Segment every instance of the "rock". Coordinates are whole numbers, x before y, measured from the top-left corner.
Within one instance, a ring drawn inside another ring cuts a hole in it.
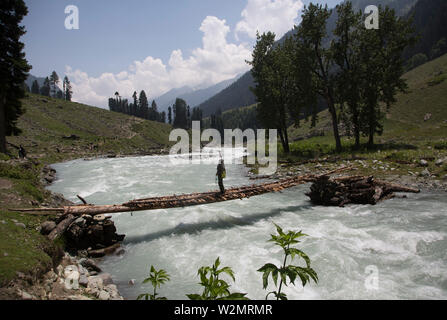
[[[421,159],[419,163],[420,166],[427,167],[428,166],[428,162],[426,160],[422,159]]]
[[[98,276],[103,280],[103,283],[105,286],[113,284],[113,280],[110,274],[108,273],[103,273]]]
[[[79,288],[79,281],[80,275],[78,269],[75,265],[69,265],[71,266],[67,266],[64,270],[65,282],[64,282],[66,290],[78,290]]]
[[[67,300],[80,300],[78,301],[85,300],[92,300],[92,299],[83,295],[74,295],[66,297]]]
[[[75,265],[69,265],[64,268],[64,276],[65,278],[73,272],[75,272],[73,271],[79,272],[78,267]]]
[[[22,223],[17,223],[19,222],[15,223],[16,226],[21,227],[25,229],[26,227],[26,225]]]
[[[24,291],[22,291],[21,294],[21,298],[24,300],[33,300],[34,297],[30,294]]]
[[[99,299],[102,300],[108,300],[110,299],[110,295],[107,291],[103,290],[101,290],[98,296]]]
[[[88,278],[87,276],[82,274],[79,279],[79,285],[84,286],[82,287],[87,287],[88,285]]]
[[[6,253],[5,251],[3,254],[4,257],[7,257],[8,255],[7,251]]]
[[[442,158],[444,159],[439,159],[435,161],[435,165],[440,166],[444,163],[447,162],[447,158]]]
[[[115,253],[115,255],[120,256],[125,254],[125,250],[122,248],[118,249]]]
[[[82,217],[77,218],[73,223],[74,224],[75,224],[81,227],[85,226],[86,222],[86,220]]]
[[[424,116],[424,121],[427,121],[431,119],[432,115],[431,113],[426,113]]]
[[[102,278],[98,276],[91,276],[93,277],[89,277],[88,280],[87,288],[98,291],[98,292],[104,289],[102,288],[104,287]]]
[[[57,275],[62,276],[64,271],[64,267],[62,265],[58,265],[56,271],[57,271]]]
[[[6,224],[6,221],[5,220],[1,220],[0,223],[5,224]]]
[[[81,258],[80,263],[83,267],[87,268],[87,270],[92,271],[100,272],[102,271],[95,263],[92,259],[82,259]]]
[[[134,284],[135,286],[135,279],[130,279],[128,283],[128,284],[133,286]]]
[[[40,229],[41,234],[46,235],[48,235],[55,227],[56,229],[56,223],[53,221],[46,221],[41,224],[41,231]]]
[[[93,217],[94,221],[98,222],[103,221],[107,218],[105,216],[104,214],[98,214],[100,215],[96,215]]]
[[[429,177],[430,175],[430,173],[428,169],[427,168],[423,170],[420,174],[420,176],[425,177]]]

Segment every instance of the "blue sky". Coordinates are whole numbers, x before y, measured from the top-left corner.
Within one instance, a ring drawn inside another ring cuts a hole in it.
[[[66,73],[73,82],[75,100],[104,107],[105,99],[116,90],[122,90],[124,95],[130,95],[135,90],[147,90],[156,96],[172,88],[187,85],[197,88],[204,87],[232,77],[248,69],[244,62],[249,56],[254,43],[255,29],[276,31],[280,35],[290,29],[298,19],[300,9],[311,0],[131,0],[127,1],[107,0],[25,0],[30,13],[22,20],[28,33],[23,37],[27,59],[33,67],[31,74],[38,76],[45,76],[55,69],[61,77]],[[66,30],[64,26],[65,16],[64,10],[67,5],[76,5],[79,9],[79,30]],[[334,7],[340,0],[317,1]]]

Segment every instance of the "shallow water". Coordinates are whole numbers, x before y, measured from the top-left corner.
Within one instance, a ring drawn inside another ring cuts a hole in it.
[[[250,299],[264,299],[266,292],[262,288],[262,276],[256,270],[268,261],[280,265],[281,251],[267,241],[275,230],[272,221],[287,229],[301,230],[308,235],[300,245],[301,249],[308,254],[320,280],[318,284],[311,283],[304,288],[300,285],[284,288],[290,299],[447,299],[447,198],[445,193],[408,194],[408,199],[392,199],[373,206],[350,206],[343,208],[312,206],[305,195],[308,185],[302,185],[279,193],[262,195],[248,199],[185,208],[116,214],[112,215],[119,232],[126,234],[124,255],[107,257],[101,262],[101,267],[111,274],[121,293],[131,300],[141,293],[151,291],[151,286],[140,284],[147,276],[151,265],[165,269],[171,276],[171,281],[162,287],[160,294],[171,299],[185,299],[185,294],[201,292],[196,272],[200,266],[209,265],[219,256],[223,265],[231,266],[237,277],[231,291],[247,292]],[[215,169],[218,158],[213,158],[204,164],[189,164],[185,161],[172,165],[167,155],[129,158],[101,159],[90,161],[78,160],[53,165],[59,177],[48,189],[61,193],[70,200],[77,202],[76,194],[83,196],[89,203],[102,204],[120,203],[135,198],[213,190],[218,189],[215,179]],[[227,172],[226,186],[250,184],[244,166],[226,164]],[[368,271],[371,267],[378,272],[378,287],[365,287],[365,282],[370,283],[371,276]],[[128,285],[129,279],[135,279],[135,286]]]

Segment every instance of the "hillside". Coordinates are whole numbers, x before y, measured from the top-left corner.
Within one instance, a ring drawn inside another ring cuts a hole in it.
[[[384,133],[382,137],[378,137],[378,141],[405,141],[415,143],[429,140],[433,142],[447,137],[447,53],[443,56],[418,67],[410,71],[403,76],[407,80],[409,93],[401,93],[397,95],[397,102],[391,108],[386,117],[384,124]],[[291,136],[291,140],[300,140],[307,137],[317,136],[323,133],[326,136],[332,136],[332,129],[328,111],[326,110],[318,114],[319,120],[315,128],[310,128],[310,123],[303,123],[300,128],[290,128],[289,132]],[[430,119],[424,122],[424,116],[431,113]]]
[[[171,126],[165,124],[141,119],[123,114],[81,104],[30,94],[23,101],[23,105],[26,111],[18,121],[18,126],[23,132],[20,136],[8,137],[7,141],[17,146],[22,144],[31,157],[47,162],[59,161],[68,158],[109,154],[150,154],[158,151],[168,145],[168,138]],[[13,154],[17,153],[14,148],[8,147]]]

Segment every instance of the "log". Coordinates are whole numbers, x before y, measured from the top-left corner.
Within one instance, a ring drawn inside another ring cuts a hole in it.
[[[95,215],[109,213],[129,212],[173,208],[184,207],[247,198],[271,192],[279,192],[287,188],[314,181],[318,179],[326,179],[331,174],[352,169],[352,167],[342,167],[319,175],[315,175],[311,174],[282,179],[282,180],[255,185],[251,185],[231,188],[226,190],[225,194],[221,194],[217,191],[160,197],[156,197],[133,200],[122,204],[114,205],[91,205],[85,204],[70,206],[65,206],[62,208],[54,208],[48,209],[52,212],[61,212],[65,215],[79,216],[84,214]],[[31,209],[14,209],[15,211],[28,212],[37,212],[49,210],[46,208],[33,208]]]
[[[76,196],[81,200],[84,205],[87,205],[88,204],[84,198],[79,195]]]
[[[89,256],[95,258],[104,257],[102,256],[108,255],[113,253],[120,247],[120,243],[116,243],[106,248],[94,250],[89,250],[88,253]]]
[[[65,231],[77,217],[73,215],[69,214],[57,225],[55,229],[52,230],[48,236],[49,239],[53,241],[54,240],[58,237],[65,232]]]
[[[305,194],[310,197],[312,203],[330,206],[343,206],[349,203],[360,204],[376,204],[380,201],[390,199],[394,197],[394,192],[407,192],[418,193],[420,190],[381,180],[376,180],[371,176],[367,177],[361,176],[348,177],[331,178],[327,177],[321,177],[315,180],[311,186],[309,193]]]

